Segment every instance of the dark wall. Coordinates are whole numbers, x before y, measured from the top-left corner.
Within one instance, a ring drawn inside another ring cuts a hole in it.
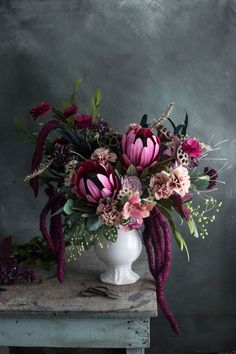
[[[75,80],[82,75],[86,78],[79,100],[81,106],[88,104],[88,99],[98,86],[104,93],[102,109],[105,118],[119,130],[125,127],[129,122],[138,120],[144,112],[153,117],[171,101],[176,102],[173,117],[178,123],[184,118],[184,107],[188,110],[191,121],[191,133],[208,141],[213,132],[215,143],[225,138],[231,139],[225,146],[224,153],[234,167],[220,178],[228,182],[217,195],[223,200],[223,207],[218,219],[210,228],[209,236],[204,240],[194,240],[185,235],[191,254],[191,263],[187,265],[186,256],[174,247],[174,255],[171,274],[167,286],[167,297],[181,324],[182,335],[177,339],[162,316],[152,321],[152,353],[164,354],[214,352],[236,348],[236,290],[235,271],[236,267],[235,214],[235,178],[236,88],[235,63],[236,45],[236,1],[223,0],[52,0],[0,0],[0,97],[1,187],[0,191],[1,217],[1,236],[11,233],[20,243],[38,233],[38,214],[44,200],[35,201],[28,186],[20,181],[29,170],[32,147],[22,143],[22,137],[15,132],[12,120],[14,116],[22,117],[26,125],[32,129],[33,125],[28,112],[32,105],[45,100],[55,104],[68,95]]]

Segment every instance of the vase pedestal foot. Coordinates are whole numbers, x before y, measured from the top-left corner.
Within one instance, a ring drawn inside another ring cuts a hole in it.
[[[125,285],[132,284],[139,280],[140,276],[132,270],[131,264],[128,265],[120,266],[113,267],[109,266],[107,271],[101,274],[100,276],[100,280],[104,283],[115,285]]]

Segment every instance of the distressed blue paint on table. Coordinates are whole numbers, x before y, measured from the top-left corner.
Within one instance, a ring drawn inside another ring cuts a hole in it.
[[[144,353],[144,348],[150,347],[150,317],[157,316],[157,308],[154,284],[148,271],[147,262],[143,253],[135,265],[136,271],[141,275],[141,279],[135,284],[124,286],[106,286],[118,295],[119,299],[111,299],[97,296],[91,297],[82,297],[80,291],[90,286],[101,285],[98,274],[103,270],[103,266],[92,251],[84,254],[77,263],[71,263],[67,265],[64,284],[59,284],[55,276],[50,273],[42,274],[41,279],[37,284],[27,285],[15,285],[7,288],[6,292],[0,294],[0,346],[45,347],[109,348],[126,348],[127,354],[139,354]]]

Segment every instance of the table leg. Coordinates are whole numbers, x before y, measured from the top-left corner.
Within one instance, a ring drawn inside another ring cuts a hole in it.
[[[145,352],[144,348],[127,348],[126,350],[126,354],[144,354]]]

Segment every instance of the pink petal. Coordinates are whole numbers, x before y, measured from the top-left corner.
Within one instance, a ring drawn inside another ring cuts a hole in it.
[[[86,192],[84,180],[82,177],[79,182],[79,190],[83,197],[84,196],[85,197],[86,196]]]
[[[133,131],[131,130],[126,136],[125,147],[125,151],[123,152],[127,151],[128,147],[132,144],[133,144],[135,139],[135,135]]]
[[[151,156],[149,162],[149,164],[154,157],[155,150],[155,146],[152,140],[153,139],[147,138],[147,145],[148,151],[149,151],[151,155],[149,156]]]
[[[136,192],[132,194],[131,195],[129,198],[129,203],[131,204],[135,204],[139,203],[140,199],[140,197],[139,192]]]
[[[143,144],[141,139],[139,137],[135,142],[134,147],[135,151],[136,159],[135,163],[136,165],[139,164],[142,151],[143,147]]]
[[[153,157],[152,159],[155,159],[158,154],[159,150],[160,147],[158,142],[155,136],[152,137],[156,139],[154,139],[156,143],[155,145]]]
[[[105,198],[111,196],[111,194],[112,194],[110,189],[103,188],[101,192],[104,199]]]
[[[101,193],[97,186],[89,179],[86,181],[87,185],[87,186],[91,194],[94,199],[99,200],[101,196]]]
[[[130,215],[129,209],[130,203],[128,202],[126,202],[123,207],[124,218],[127,219]]]
[[[152,157],[152,152],[149,151],[147,147],[144,147],[141,155],[141,160],[140,162],[142,167],[144,167],[148,166],[149,163]]]
[[[99,202],[95,200],[92,196],[87,194],[86,197],[87,200],[91,203],[97,203]]]
[[[102,174],[97,174],[97,177],[104,187],[110,189],[111,186],[110,183],[109,179],[104,175]]]
[[[125,133],[122,137],[122,151],[125,152],[125,145],[126,139],[126,135]]]
[[[127,156],[126,154],[122,154],[122,158],[124,162],[126,167],[130,167],[128,166],[132,163],[131,162]]]
[[[114,181],[113,176],[114,175],[110,174],[109,179],[112,186],[114,186]]]
[[[132,164],[135,164],[135,160],[134,145],[132,144],[128,146],[127,149],[127,154]]]

